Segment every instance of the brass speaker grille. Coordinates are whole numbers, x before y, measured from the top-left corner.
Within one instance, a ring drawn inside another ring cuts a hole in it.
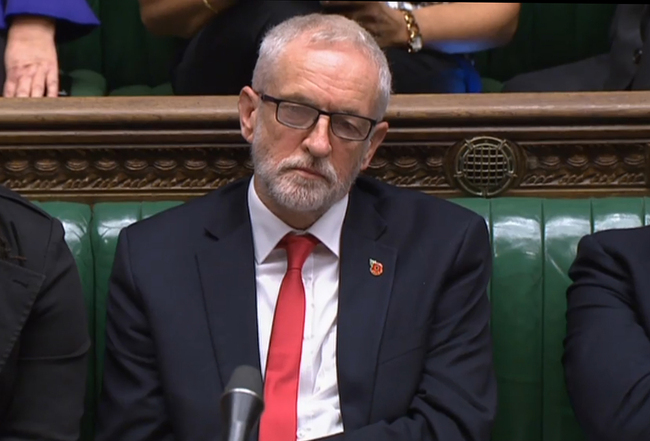
[[[473,196],[490,197],[501,193],[509,188],[517,177],[518,157],[514,148],[508,141],[486,136],[482,136],[463,141],[458,147],[453,166],[453,176],[459,186]]]

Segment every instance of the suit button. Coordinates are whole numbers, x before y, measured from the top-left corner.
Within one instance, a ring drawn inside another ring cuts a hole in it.
[[[633,60],[635,64],[639,64],[642,58],[643,52],[643,50],[639,48],[640,49],[636,49],[633,56]]]

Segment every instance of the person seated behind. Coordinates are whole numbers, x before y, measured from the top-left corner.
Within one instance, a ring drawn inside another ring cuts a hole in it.
[[[99,23],[92,10],[85,0],[33,0],[28,2],[21,0],[9,0],[4,2],[0,1],[0,31],[4,31],[0,38],[0,85],[4,97],[57,97],[59,93],[59,71],[56,46],[56,42],[63,42],[81,37],[96,27]]]
[[[576,258],[568,273],[573,281],[567,292],[567,333],[565,341],[564,367],[568,393],[577,418],[589,441],[634,441],[650,439],[650,317],[650,227],[610,230],[586,236],[580,241]]]
[[[496,381],[493,370],[487,286],[491,271],[491,248],[484,218],[453,203],[415,191],[397,188],[357,174],[367,167],[389,128],[384,116],[390,96],[391,75],[386,58],[370,34],[353,21],[338,15],[313,14],[289,19],[271,30],[262,43],[251,86],[242,88],[238,104],[242,135],[250,144],[255,174],[121,230],[109,289],[104,380],[98,413],[97,441],[120,441],[220,439],[225,429],[219,416],[221,395],[236,366],[251,365],[264,373],[265,410],[260,423],[259,441],[302,440],[344,434],[344,440],[402,440],[488,441],[496,410]]]
[[[235,95],[250,82],[262,37],[269,28],[293,16],[316,12],[340,13],[355,20],[369,31],[386,52],[392,69],[395,93],[438,93],[477,92],[481,90],[480,76],[465,54],[483,50],[506,44],[513,36],[517,28],[520,5],[516,3],[456,3],[348,1],[202,0],[139,0],[142,19],[148,30],[155,34],[181,37],[189,40],[183,52],[174,63],[171,82],[176,95]]]
[[[616,8],[610,28],[611,43],[609,52],[571,63],[518,75],[505,82],[503,92],[574,92],[599,91],[650,90],[650,57],[642,55],[650,53],[650,4],[619,4]]]
[[[87,356],[90,346],[86,310],[79,274],[72,255],[64,240],[64,232],[60,222],[10,190],[0,186],[0,440],[69,440],[78,439],[84,406],[87,369]]]

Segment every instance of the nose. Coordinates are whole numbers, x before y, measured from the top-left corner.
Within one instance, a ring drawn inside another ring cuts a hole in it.
[[[305,146],[314,157],[325,157],[329,155],[331,151],[330,136],[329,126],[330,120],[328,116],[324,115],[320,115],[315,125],[313,126],[304,142]]]

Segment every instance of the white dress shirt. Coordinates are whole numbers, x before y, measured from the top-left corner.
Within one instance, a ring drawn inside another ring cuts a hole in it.
[[[297,440],[301,441],[329,436],[343,431],[338,390],[336,354],[340,243],[342,224],[347,208],[348,196],[337,202],[306,231],[297,231],[286,224],[272,213],[262,202],[254,189],[253,178],[250,182],[248,192],[249,213],[251,221],[255,253],[256,288],[261,370],[264,376],[275,308],[282,280],[287,270],[286,250],[275,248],[280,240],[289,232],[300,234],[310,233],[320,241],[304,264],[302,275],[306,298],[305,322],[300,370],[299,391],[297,406]]]

